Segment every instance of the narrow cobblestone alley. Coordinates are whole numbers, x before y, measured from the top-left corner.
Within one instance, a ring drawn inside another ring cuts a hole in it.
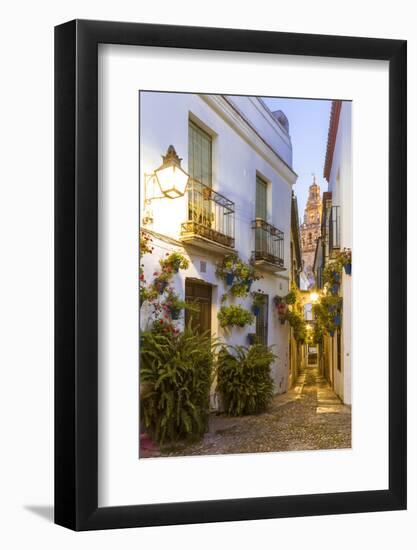
[[[213,414],[210,419],[209,431],[201,442],[191,445],[166,448],[161,452],[163,456],[210,455],[217,454],[266,452],[345,448],[351,447],[351,423],[350,406],[344,405],[332,390],[325,379],[319,375],[317,368],[308,367],[300,375],[295,386],[287,393],[275,396],[267,412],[257,415],[231,418],[220,414]]]

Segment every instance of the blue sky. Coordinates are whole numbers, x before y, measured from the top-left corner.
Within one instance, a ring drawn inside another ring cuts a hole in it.
[[[323,170],[325,158],[331,104],[331,100],[292,99],[282,98],[262,98],[272,112],[281,108],[289,120],[289,128],[293,149],[293,169],[298,175],[298,179],[294,188],[298,201],[300,223],[302,222],[304,210],[308,195],[308,188],[312,181],[312,173],[316,174],[316,180],[322,192],[327,190],[327,182],[323,178]]]

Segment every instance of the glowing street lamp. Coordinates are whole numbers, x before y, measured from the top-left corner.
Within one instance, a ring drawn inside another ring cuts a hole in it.
[[[316,292],[311,292],[310,295],[310,299],[311,303],[316,303],[319,299],[319,294]]]
[[[189,176],[181,167],[181,159],[177,154],[174,147],[170,145],[165,156],[162,156],[163,162],[161,166],[156,169],[154,173],[162,193],[166,197],[174,199],[184,195],[187,187]]]

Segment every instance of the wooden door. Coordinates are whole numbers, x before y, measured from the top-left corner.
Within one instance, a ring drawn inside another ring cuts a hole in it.
[[[195,312],[185,311],[185,322],[187,326],[191,321],[191,326],[197,329],[200,334],[212,329],[211,328],[211,317],[212,295],[212,288],[210,285],[187,279],[186,278],[185,287],[185,301],[195,303],[199,306],[199,311]]]

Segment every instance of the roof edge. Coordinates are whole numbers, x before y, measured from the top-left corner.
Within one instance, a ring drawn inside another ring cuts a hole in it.
[[[342,100],[333,100],[331,108],[330,118],[328,134],[325,162],[324,167],[323,176],[329,183],[331,169],[333,158],[340,115],[342,104]]]

